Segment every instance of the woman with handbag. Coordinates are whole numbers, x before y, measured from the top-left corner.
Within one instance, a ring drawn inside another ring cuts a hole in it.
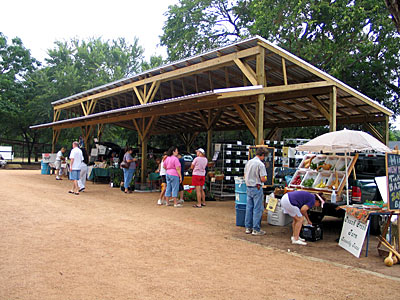
[[[129,147],[128,147],[127,151],[124,156],[123,158],[123,162],[121,164],[124,174],[124,192],[126,193],[130,193],[132,192],[129,188],[131,182],[136,168],[136,163],[137,159],[132,157],[133,148]]]

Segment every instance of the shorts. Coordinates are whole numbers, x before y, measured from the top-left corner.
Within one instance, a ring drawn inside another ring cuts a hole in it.
[[[181,182],[179,185],[179,192],[183,191],[184,189],[183,185]]]
[[[80,172],[82,171],[78,170],[71,170],[69,175],[69,179],[72,180],[79,180],[80,178]]]
[[[178,195],[179,185],[179,181],[180,181],[178,176],[168,175],[168,174],[166,175],[167,179],[167,186],[165,194],[166,197],[177,197]]]
[[[297,206],[294,206],[290,203],[288,193],[286,193],[281,199],[281,208],[282,208],[284,213],[287,214],[288,214],[292,217],[298,216],[296,217],[301,217],[303,216],[300,210]]]
[[[193,175],[192,178],[192,185],[195,186],[203,186],[205,183],[205,176],[195,175]]]
[[[162,183],[166,183],[166,175],[161,175],[161,177]]]
[[[61,168],[61,161],[56,160],[54,164],[55,165],[55,169],[60,170]]]

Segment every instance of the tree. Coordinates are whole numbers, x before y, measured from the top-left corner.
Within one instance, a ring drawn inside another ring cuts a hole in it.
[[[161,45],[167,46],[168,57],[171,61],[191,56],[219,46],[243,36],[247,31],[241,23],[240,9],[246,1],[206,0],[181,0],[178,4],[170,6],[166,14],[167,20],[163,28],[164,32],[160,38]]]
[[[346,0],[319,0],[315,1],[295,0],[249,0],[225,1],[199,0],[195,1],[181,0],[179,4],[169,7],[161,43],[168,47],[169,60],[173,60],[198,53],[212,47],[219,46],[249,35],[259,35],[289,51],[348,84],[394,111],[396,115],[400,113],[400,58],[399,47],[400,37],[397,33],[383,1],[367,0],[362,1]]]
[[[33,105],[30,101],[30,91],[27,87],[25,78],[34,72],[40,64],[37,60],[31,57],[29,50],[25,48],[21,40],[17,37],[12,39],[10,45],[4,34],[0,32],[0,124],[3,129],[2,132],[4,136],[13,138],[21,135],[28,146],[29,161],[34,145],[39,133],[29,130],[29,125],[36,121],[37,106]]]
[[[385,0],[385,3],[389,10],[393,18],[393,22],[394,22],[397,29],[398,33],[400,33],[400,0]]]

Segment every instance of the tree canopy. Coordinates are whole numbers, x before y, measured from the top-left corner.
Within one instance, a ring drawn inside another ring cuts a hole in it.
[[[182,0],[177,4],[169,7],[163,35],[161,37],[161,44],[167,46],[170,60],[186,57],[209,48],[223,45],[249,35],[259,35],[287,50],[334,76],[388,107],[396,113],[400,114],[400,55],[399,51],[400,37],[395,28],[384,2],[373,0],[356,1],[352,0],[319,0],[315,1],[295,0],[238,0],[234,1],[212,0],[200,0],[192,1]]]

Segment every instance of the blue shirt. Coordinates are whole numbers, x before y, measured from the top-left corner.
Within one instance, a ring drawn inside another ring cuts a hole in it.
[[[181,165],[181,172],[182,180],[183,182],[184,176],[185,162],[183,158],[181,158],[183,157],[179,158],[179,161]]]
[[[289,201],[292,205],[298,207],[300,210],[304,204],[311,208],[314,206],[315,202],[315,195],[305,191],[294,191],[288,193]]]

